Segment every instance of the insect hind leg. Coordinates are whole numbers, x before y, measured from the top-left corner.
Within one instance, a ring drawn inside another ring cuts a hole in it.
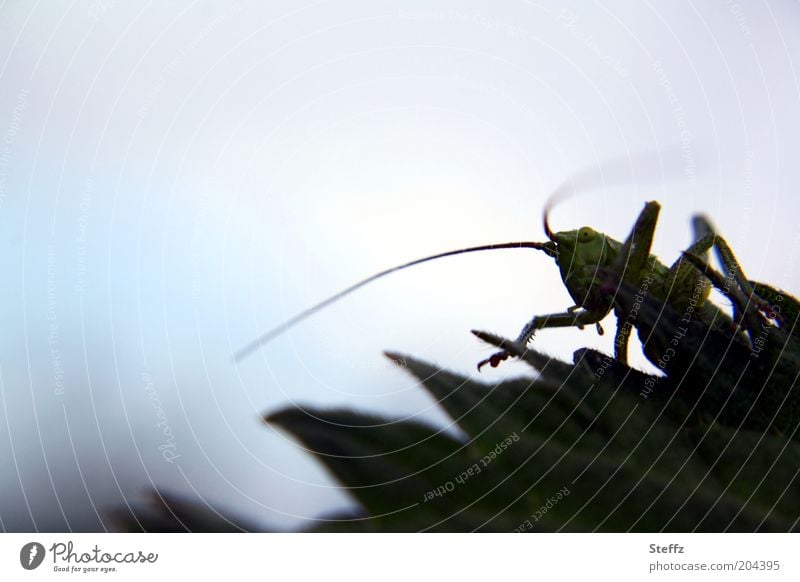
[[[716,232],[708,219],[701,215],[694,215],[693,221],[696,237],[696,242],[686,252],[708,262],[708,251],[713,247],[721,265],[725,283],[720,290],[725,296],[732,300],[730,290],[734,284],[739,288],[744,296],[755,301],[758,308],[758,296],[755,292],[753,286],[745,275],[741,266],[726,240]],[[735,319],[739,319],[742,313],[735,313]],[[738,309],[736,302],[734,302],[734,310]]]
[[[709,282],[732,302],[734,321],[738,322],[754,339],[761,328],[762,319],[758,311],[769,311],[769,304],[757,294],[725,239],[716,233],[707,219],[699,215],[694,217],[693,222],[697,234],[701,235],[697,240],[671,268],[676,271],[686,268],[694,270],[696,275]],[[713,247],[724,271],[719,273],[710,268],[707,261],[708,251]],[[683,262],[683,258],[691,258],[690,265]]]

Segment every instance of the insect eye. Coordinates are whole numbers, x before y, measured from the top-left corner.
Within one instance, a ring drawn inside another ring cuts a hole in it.
[[[594,237],[594,230],[588,227],[584,227],[579,230],[578,237],[581,242],[586,242],[590,240]]]

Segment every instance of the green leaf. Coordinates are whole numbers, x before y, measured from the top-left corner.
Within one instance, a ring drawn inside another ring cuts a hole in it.
[[[455,479],[473,465],[476,459],[466,443],[438,430],[416,422],[405,421],[399,422],[345,410],[322,410],[289,408],[267,416],[266,421],[282,428],[298,439],[348,490],[371,518],[381,523],[381,529],[404,530],[409,526],[415,531],[428,529],[461,531],[479,526],[485,519],[471,515],[470,504],[480,493],[481,480],[471,479],[460,485]]]

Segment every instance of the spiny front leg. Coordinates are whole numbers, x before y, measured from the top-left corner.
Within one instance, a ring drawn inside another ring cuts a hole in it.
[[[581,328],[587,325],[597,324],[606,316],[608,312],[581,310],[580,306],[573,306],[565,312],[539,316],[535,316],[522,330],[515,342],[525,345],[531,340],[537,330],[546,328],[573,327]],[[509,358],[511,354],[506,351],[500,351],[487,358],[477,364],[478,371],[488,363],[494,368],[498,367],[501,362]]]

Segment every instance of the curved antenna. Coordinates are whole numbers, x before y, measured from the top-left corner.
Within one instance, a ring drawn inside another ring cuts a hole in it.
[[[555,204],[556,201],[554,201],[552,196],[551,196],[544,208],[543,215],[543,225],[544,231],[547,237],[551,241],[555,241],[555,236],[549,224],[549,213],[551,209]]]
[[[585,171],[573,176],[564,182],[557,188],[552,193],[548,198],[544,206],[543,217],[543,222],[544,232],[550,241],[555,241],[555,235],[549,224],[549,214],[553,208],[564,200],[574,195],[580,191],[582,187],[588,189],[585,185],[580,184],[587,180],[583,177],[589,172]]]
[[[572,196],[598,188],[631,184],[659,183],[667,179],[674,179],[684,174],[684,163],[682,149],[677,146],[671,146],[653,150],[630,153],[628,156],[600,160],[595,164],[575,173],[558,187],[548,198],[544,208],[543,223],[545,233],[552,242],[554,234],[549,223],[549,213],[558,204]]]
[[[484,245],[445,252],[411,261],[382,271],[360,281],[305,310],[264,334],[236,352],[233,357],[234,361],[240,361],[261,347],[315,313],[348,295],[360,288],[378,279],[395,272],[430,261],[446,257],[475,252],[504,249],[529,248],[543,251],[553,257],[556,252],[555,245],[551,243],[527,242],[511,242]]]

